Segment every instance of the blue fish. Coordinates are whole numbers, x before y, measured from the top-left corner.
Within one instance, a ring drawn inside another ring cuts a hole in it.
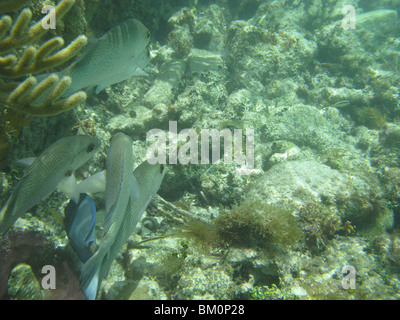
[[[96,208],[93,199],[88,194],[82,193],[80,196],[78,204],[73,201],[70,202],[65,209],[65,215],[64,224],[71,246],[78,256],[81,262],[85,263],[93,254],[92,248],[95,241],[95,228]]]

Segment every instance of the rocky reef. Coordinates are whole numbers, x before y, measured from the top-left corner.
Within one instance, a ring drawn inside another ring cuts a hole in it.
[[[107,88],[98,94],[88,90],[86,104],[54,117],[37,117],[23,127],[9,152],[12,160],[36,155],[57,139],[70,134],[90,134],[102,140],[103,151],[108,148],[111,135],[121,131],[133,138],[135,167],[146,158],[146,150],[152,143],[145,138],[151,129],[170,130],[170,121],[177,121],[177,132],[193,128],[200,138],[201,129],[242,130],[243,137],[248,130],[254,130],[254,167],[220,162],[205,164],[170,164],[159,193],[147,210],[145,218],[112,265],[99,293],[100,299],[399,299],[400,233],[400,120],[400,68],[399,1],[261,1],[257,0],[233,1],[153,1],[158,5],[148,6],[146,1],[110,1],[81,0],[72,9],[79,12],[79,25],[65,22],[62,36],[69,40],[82,33],[99,36],[125,18],[139,18],[152,32],[151,48],[152,57],[145,77],[135,77]],[[76,276],[80,264],[71,249],[62,226],[49,209],[62,213],[68,201],[61,193],[56,193],[19,219],[11,234],[0,240],[1,259],[6,259],[0,266],[0,297],[8,299],[49,298],[39,287],[39,264],[55,264],[66,277],[60,281],[62,292],[57,296],[82,298]],[[22,172],[10,160],[0,174],[0,203],[4,204]],[[104,169],[105,155],[100,152],[76,173],[79,180]],[[347,290],[342,287],[343,267],[352,265],[356,272],[356,289]],[[344,4],[354,5],[357,19],[355,29],[343,29]],[[94,199],[99,210],[99,222],[104,216],[104,197],[96,194]],[[31,249],[39,256],[57,257],[56,261],[32,260]],[[223,156],[225,146],[221,142],[219,150]],[[248,149],[243,138],[243,154]],[[199,151],[203,145],[200,139],[197,143]],[[26,288],[18,294],[17,286]],[[187,140],[177,143],[180,148]]]

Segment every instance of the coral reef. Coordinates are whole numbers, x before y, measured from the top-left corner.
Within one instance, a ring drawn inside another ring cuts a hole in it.
[[[150,205],[142,222],[118,255],[100,289],[100,299],[398,299],[400,284],[399,217],[400,209],[400,117],[400,43],[398,37],[398,0],[371,1],[361,0],[322,1],[318,0],[296,1],[225,0],[207,1],[155,0],[151,6],[146,1],[76,0],[71,22],[64,17],[56,31],[51,31],[22,48],[0,55],[5,64],[8,53],[15,62],[0,87],[8,100],[13,89],[15,99],[28,86],[25,99],[38,99],[36,105],[43,103],[39,90],[31,81],[33,64],[25,64],[24,51],[35,45],[35,54],[48,61],[64,50],[57,36],[71,42],[81,33],[98,37],[125,18],[138,18],[152,31],[151,58],[146,78],[133,78],[106,88],[97,95],[89,91],[86,105],[55,117],[29,117],[10,108],[3,108],[0,118],[0,158],[11,144],[10,160],[34,155],[57,138],[72,133],[96,135],[106,147],[112,134],[121,131],[133,138],[135,165],[144,161],[149,143],[145,134],[153,128],[169,131],[169,121],[178,121],[178,131],[191,128],[198,133],[203,129],[254,130],[254,168],[220,162],[206,165],[170,164],[158,197]],[[61,290],[53,298],[81,297],[76,276],[80,264],[73,256],[63,229],[49,213],[48,206],[62,213],[66,198],[56,192],[50,199],[33,210],[41,219],[27,213],[15,229],[23,234],[1,240],[0,286],[2,298],[11,298],[12,290],[6,295],[6,283],[15,283],[14,288],[20,286],[11,275],[21,271],[28,280],[24,297],[33,297],[39,266],[27,251],[39,252],[50,243],[47,255],[57,256]],[[0,173],[0,198],[3,204],[21,173],[8,159],[2,159],[8,169]],[[5,30],[0,42],[18,30],[18,25],[27,20],[16,11],[28,2],[20,0],[0,3],[0,12],[7,12],[16,24]],[[355,6],[358,22],[356,29],[345,30],[341,25],[343,5]],[[104,156],[99,153],[91,163],[77,173],[78,180],[104,169]],[[352,265],[356,270],[356,290],[344,290],[342,267]],[[58,95],[68,83],[50,76],[43,86],[53,86],[53,94]],[[104,200],[102,195],[94,195],[100,222],[104,217]],[[32,21],[43,20],[35,2],[31,3]],[[31,230],[39,231],[42,241],[31,235]],[[63,268],[63,261],[67,261],[73,270]],[[23,77],[12,77],[20,68]],[[63,0],[59,5],[70,5],[71,1]],[[19,134],[19,143],[10,143]],[[50,44],[60,45],[51,52]],[[50,293],[42,293],[45,300]]]
[[[253,128],[255,132],[255,168],[251,175],[241,176],[238,166],[219,163],[206,166],[171,165],[159,194],[173,202],[174,206],[162,206],[159,201],[152,210],[159,224],[153,240],[145,243],[146,272],[142,280],[149,284],[154,280],[160,286],[146,285],[137,292],[146,292],[151,286],[159,297],[178,298],[335,299],[389,298],[399,278],[392,274],[391,280],[379,274],[380,265],[368,251],[374,238],[396,227],[398,195],[397,171],[398,127],[393,121],[398,115],[398,75],[395,52],[399,49],[396,40],[380,36],[381,29],[391,35],[395,30],[391,22],[395,17],[393,12],[375,12],[363,16],[359,30],[350,33],[341,27],[343,1],[331,2],[312,1],[267,2],[249,0],[186,4],[186,8],[176,8],[167,14],[163,9],[157,20],[149,19],[155,26],[156,39],[163,43],[152,44],[156,54],[151,67],[160,71],[145,84],[132,80],[108,90],[103,105],[108,109],[107,120],[100,118],[96,129],[100,135],[122,128],[138,139],[135,146],[139,158],[146,153],[143,132],[154,127],[168,130],[168,121],[177,120],[180,129],[227,128]],[[358,291],[346,291],[341,288],[341,267],[353,262],[360,277]],[[123,257],[138,249],[128,249],[114,268],[114,275],[109,284],[128,278],[124,271]],[[203,222],[195,223],[175,210],[188,211]],[[368,28],[368,20],[386,14],[373,29]],[[161,19],[168,21],[163,40],[159,40]],[[368,10],[393,9],[393,5],[370,5]],[[224,295],[218,290],[221,279],[230,284]],[[362,14],[362,1],[349,1]],[[136,102],[130,89],[144,94]],[[133,237],[138,242],[146,238],[144,233]],[[141,14],[154,15],[146,8]],[[124,108],[114,107],[121,101]],[[162,8],[175,4],[172,0]],[[193,291],[194,282],[200,290]],[[209,288],[216,288],[215,296]]]
[[[50,232],[29,231],[26,225],[24,229],[18,228],[7,233],[7,235],[0,239],[0,299],[29,300],[33,299],[56,300],[75,300],[84,298],[78,278],[68,265],[63,259],[71,260],[72,254],[67,251],[61,246],[57,246],[58,239],[54,235],[50,236]],[[46,265],[51,265],[55,267],[56,271],[56,283],[57,285],[55,290],[43,290],[39,281],[43,277],[42,268]]]
[[[13,264],[26,261],[31,257],[39,254],[42,249],[46,244],[46,240],[32,232],[16,232],[18,233],[9,232],[6,236],[0,239],[0,247],[1,253],[0,257],[1,261],[0,266],[1,267],[0,274],[0,298],[3,298],[7,290],[7,285],[9,274]]]
[[[41,291],[41,287],[32,271],[31,267],[26,264],[22,263],[15,266],[11,272],[10,278],[8,282],[8,295],[11,300],[43,300],[43,295]]]

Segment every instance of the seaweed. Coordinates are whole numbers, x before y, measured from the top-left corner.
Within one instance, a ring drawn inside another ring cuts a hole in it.
[[[263,201],[258,199],[247,199],[239,205],[235,205],[229,210],[225,210],[214,222],[220,237],[223,241],[242,247],[257,247],[261,248],[272,249],[278,246],[293,246],[300,240],[302,236],[297,219],[292,215],[291,211],[285,208],[263,203]]]

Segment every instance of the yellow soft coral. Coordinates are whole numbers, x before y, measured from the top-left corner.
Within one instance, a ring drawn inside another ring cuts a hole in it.
[[[0,103],[14,110],[33,115],[44,116],[55,115],[68,110],[85,101],[87,95],[82,91],[64,99],[60,99],[71,83],[71,79],[67,77],[61,79],[53,73],[39,83],[33,75],[56,67],[75,57],[87,43],[87,38],[83,35],[79,36],[66,47],[62,49],[65,41],[60,37],[55,37],[43,43],[37,48],[32,44],[44,35],[49,30],[42,27],[42,19],[31,26],[32,12],[28,7],[21,11],[14,24],[10,16],[4,14],[0,19],[0,65]],[[54,9],[57,22],[74,6],[75,0],[62,0]],[[0,13],[16,9],[28,3],[28,0],[11,0],[0,4]],[[6,81],[12,78],[18,78],[28,76],[24,81]],[[24,49],[21,55],[15,55],[15,49]]]
[[[61,79],[55,74],[48,75],[43,81],[39,82],[34,75],[50,70],[65,63],[77,55],[82,48],[87,45],[87,38],[82,34],[64,48],[64,40],[60,37],[55,37],[47,41],[37,44],[40,40],[49,30],[42,27],[42,22],[46,17],[32,24],[32,11],[28,8],[22,9],[14,20],[7,14],[19,10],[30,2],[30,0],[1,0],[0,5],[0,168],[7,164],[7,156],[11,140],[18,136],[19,130],[31,120],[31,115],[42,116],[56,115],[73,108],[86,100],[86,93],[78,92],[66,98],[61,98],[63,94],[71,84],[71,80],[68,76]],[[74,4],[76,0],[61,0],[55,8],[56,21],[60,21]]]

